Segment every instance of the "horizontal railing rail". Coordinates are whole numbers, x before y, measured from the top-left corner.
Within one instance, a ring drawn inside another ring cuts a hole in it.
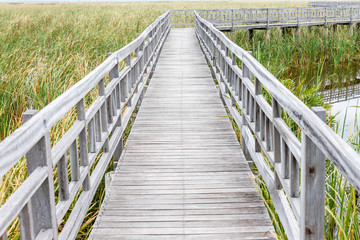
[[[321,92],[319,92],[319,95],[322,96],[322,99],[324,103],[333,104],[339,102],[348,101],[346,100],[356,99],[360,97],[360,84],[353,84],[355,85],[342,86],[340,87],[327,89]]]
[[[0,143],[0,178],[6,175],[12,167],[20,161],[26,161],[28,175],[25,180],[0,208],[0,239],[7,239],[7,229],[15,218],[19,217],[21,238],[26,239],[72,239],[76,237],[96,191],[112,157],[115,165],[120,157],[122,149],[124,131],[136,106],[141,104],[145,85],[151,76],[163,44],[170,29],[170,13],[166,12],[158,18],[150,25],[133,42],[113,53],[101,64],[85,77],[45,107],[40,111],[27,111],[23,116],[25,123]],[[78,117],[52,148],[49,131],[72,110]],[[57,178],[59,193],[56,201],[53,171],[57,171]],[[95,92],[96,98],[89,106],[84,105],[89,95]],[[71,214],[63,219],[69,210],[72,205]],[[58,235],[58,227],[62,223],[62,230]],[[124,67],[118,67],[123,63]]]
[[[244,28],[260,28],[267,29],[271,27],[291,26],[292,27],[307,25],[346,24],[351,24],[360,22],[360,6],[330,7],[308,7],[286,8],[259,8],[237,9],[207,9],[195,10],[201,17],[210,22],[219,28],[225,26],[233,28],[239,28],[242,24]],[[171,25],[194,25],[194,10],[171,10]]]
[[[265,182],[282,223],[289,239],[324,239],[325,193],[325,156],[338,168],[343,175],[356,189],[360,191],[360,156],[325,123],[326,113],[323,108],[310,109],[293,94],[249,53],[230,40],[212,24],[195,12],[195,27],[197,37],[219,85],[223,99],[232,117],[241,130],[241,144],[247,159],[254,162]],[[282,117],[285,113],[301,128],[301,141],[296,137]],[[267,99],[263,96],[265,90],[272,100]],[[272,101],[271,106],[268,101]]]
[[[358,6],[360,5],[360,1],[313,1],[308,3],[308,6],[315,7],[322,7],[335,6],[339,7],[348,6]]]

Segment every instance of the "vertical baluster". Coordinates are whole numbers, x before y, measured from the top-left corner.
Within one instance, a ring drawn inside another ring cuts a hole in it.
[[[224,58],[222,53],[224,49],[224,47],[225,47],[223,43],[219,38],[220,49],[219,54],[220,52],[220,69],[222,74],[224,75]]]
[[[94,153],[95,151],[96,146],[95,145],[95,122],[94,118],[92,119],[91,119],[88,125],[89,144],[89,151],[90,153]]]
[[[226,44],[223,44],[224,46],[225,55],[224,59],[223,63],[224,61],[224,74],[226,78],[226,82],[228,83],[230,82],[229,73],[229,67],[227,63],[227,61],[226,61],[229,56],[229,50],[225,45]]]
[[[282,137],[281,139],[281,173],[282,173],[281,177],[285,179],[289,179],[289,168],[290,156],[290,152],[288,147],[286,143]]]
[[[101,127],[102,132],[107,132],[108,130],[107,113],[107,102],[105,99],[105,101],[101,107],[100,111],[100,115]],[[105,97],[105,86],[104,79],[103,79],[98,82],[99,89],[99,96]]]
[[[128,103],[127,103],[130,108],[131,106],[131,98],[130,94],[131,90],[132,72],[132,68],[133,66],[131,64],[131,56],[129,55],[126,59],[126,65],[131,68],[130,69],[129,73],[127,74],[127,78],[125,82],[126,82],[126,86],[124,90],[125,90],[125,96],[127,100],[128,98]]]
[[[299,197],[299,165],[293,154],[290,154],[290,187],[291,197]]]
[[[297,38],[300,39],[300,15],[299,8],[297,8]]]
[[[266,115],[265,118],[265,133],[266,149],[267,151],[271,151],[272,149],[272,140],[271,129],[271,125],[270,121]]]
[[[80,133],[79,137],[80,149],[80,153],[81,165],[85,167],[89,166],[88,155],[88,145],[87,141],[86,128],[85,124],[83,129]],[[77,104],[77,110],[78,120],[86,122],[85,121],[85,106],[84,99],[81,99]],[[86,191],[90,190],[90,181],[89,172],[83,183],[83,190]]]
[[[251,110],[251,95],[249,91],[246,87],[244,83],[244,86],[243,86],[246,90],[245,96],[246,98],[245,97],[246,101],[246,115],[249,115],[249,119],[251,123],[251,118],[250,114]]]
[[[26,236],[35,237],[43,229],[52,229],[52,237],[56,240],[58,237],[58,231],[56,219],[55,202],[52,161],[51,156],[51,145],[49,132],[47,131],[43,137],[26,153],[27,172],[28,176],[38,167],[46,166],[48,170],[47,173],[47,178],[31,198],[29,202],[29,206],[25,207],[20,214],[20,222],[24,225],[20,228],[25,239]],[[23,122],[27,121],[38,112],[35,110],[27,110],[23,115]],[[36,211],[35,215],[32,210]]]
[[[216,42],[216,57],[217,55],[216,61],[217,59],[216,66],[217,72],[220,72],[220,62],[221,56],[219,48],[219,40],[216,36],[215,38]]]
[[[250,94],[250,92],[248,93],[250,97],[250,122],[254,122],[255,114],[255,101],[254,97]]]
[[[248,100],[249,97],[247,88],[246,88],[245,84],[242,84],[242,107],[241,111],[242,115],[242,125],[246,127],[248,126],[248,124],[246,119],[246,115],[248,111],[249,107]],[[245,156],[246,160],[249,161],[249,164],[251,167],[252,163],[251,161],[250,163],[251,157],[247,147],[244,139],[242,135],[241,138],[241,146]],[[247,67],[244,63],[243,66],[243,76],[246,77],[250,74],[250,71],[247,70],[246,71]]]
[[[120,89],[120,83],[116,85],[115,90],[116,107],[116,109],[118,112],[121,108],[121,98],[120,94],[121,96]]]
[[[256,100],[256,98],[260,97],[261,95],[262,89],[260,81],[256,78],[255,79],[255,97],[256,95],[255,102],[255,107],[254,111],[255,117],[255,135],[257,135],[261,130],[261,116],[260,118],[261,111],[260,107]],[[261,150],[260,144],[259,143],[255,137],[255,150],[256,152],[260,152]]]
[[[324,239],[324,227],[325,205],[325,156],[315,144],[306,134],[304,130],[302,130],[301,141],[301,191],[300,238],[301,240],[314,239]],[[312,109],[318,116],[321,120],[326,121],[326,110],[321,107],[313,107]]]
[[[232,9],[231,12],[232,15],[231,20],[231,28],[233,32],[234,30],[234,17],[235,19],[234,14],[234,9]]]
[[[78,156],[78,147],[77,140],[76,140],[70,145],[69,152],[70,157],[71,173],[71,180],[74,181],[78,181],[80,178],[79,159]]]
[[[23,208],[20,212],[18,216],[19,217],[20,233],[21,239],[31,240],[35,239],[34,226],[34,219],[31,201],[30,200]],[[8,239],[7,235],[7,231],[0,238],[0,240],[6,240]]]
[[[265,141],[266,129],[266,117],[264,112],[262,111],[260,111],[260,137],[261,141]],[[267,148],[266,146],[266,150],[268,150]]]
[[[109,102],[108,106],[112,108],[111,109],[109,112],[109,123],[112,123],[112,117],[117,115],[117,106],[116,108],[117,102],[116,95],[113,93],[112,92],[109,98]],[[119,67],[117,62],[114,67],[110,70],[109,75],[109,80],[110,82],[114,79],[119,77]]]
[[[112,102],[113,98],[111,93],[110,96],[108,96],[106,100],[107,102],[107,114],[108,112],[107,118],[107,122],[110,124],[114,123],[113,122],[113,114],[114,116],[113,109],[113,100]]]
[[[8,240],[8,236],[6,231],[1,237],[0,235],[0,240]],[[31,238],[29,239],[34,239],[32,238]],[[21,236],[23,236],[22,234]]]
[[[238,77],[234,70],[232,70],[233,77],[232,75],[233,83],[233,88],[235,95],[234,97],[233,95],[233,97],[238,99],[239,101],[239,79]],[[237,65],[237,57],[235,53],[232,53],[232,64],[233,68]]]
[[[216,42],[215,42],[216,40],[214,38],[213,33],[211,33],[212,35],[212,40],[211,38],[212,42],[212,66],[215,67],[216,70],[216,60],[217,62],[216,57]]]
[[[69,198],[69,185],[68,180],[67,161],[67,156],[65,155],[63,155],[60,159],[57,165],[58,178],[59,186],[59,190],[60,200],[63,201],[68,200]]]
[[[269,9],[267,9],[267,21],[266,34],[266,38],[269,39],[270,37],[270,25],[269,27],[270,22]]]
[[[273,133],[273,140],[274,160],[274,164],[275,166],[279,163],[281,162],[281,137],[279,132],[275,126],[274,124],[273,126],[273,130],[272,135]],[[281,110],[280,106],[277,101],[273,98],[272,101],[272,106],[273,122],[275,118],[281,118]],[[276,170],[274,171],[275,175],[275,185],[276,189],[281,189],[281,184],[279,178],[278,172]]]

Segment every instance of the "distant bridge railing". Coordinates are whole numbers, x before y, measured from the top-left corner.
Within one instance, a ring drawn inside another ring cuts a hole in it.
[[[316,25],[339,24],[347,24],[351,25],[360,22],[360,6],[353,7],[310,7],[288,8],[261,8],[239,9],[209,9],[195,10],[199,15],[199,16],[215,25],[219,30],[229,30],[237,28],[268,29],[272,27],[295,27]],[[194,10],[171,10],[171,24],[176,26],[177,25],[194,25]]]
[[[327,103],[331,104],[335,103],[349,100],[359,98],[360,96],[360,84],[355,84],[353,85],[349,85],[341,87],[327,89],[319,93],[319,95],[321,95],[324,102]]]
[[[7,227],[19,216],[21,239],[74,239],[77,235],[95,193],[111,159],[114,158],[114,165],[119,158],[122,150],[122,140],[125,128],[137,104],[141,103],[144,87],[156,63],[161,48],[170,29],[170,13],[166,12],[158,18],[135,40],[123,48],[112,54],[101,64],[89,74],[39,112],[32,111],[24,113],[24,124],[0,143],[0,175],[1,179],[17,163],[26,159],[27,167],[27,178],[0,208],[0,239],[7,239]],[[49,132],[65,115],[72,112],[77,113],[77,118],[52,148]],[[57,171],[57,176],[59,192],[57,204],[56,201],[53,171]],[[95,94],[96,98],[87,108],[85,104],[90,94]],[[71,213],[65,220],[64,217],[72,205]],[[60,234],[57,227],[65,221]],[[118,68],[123,62],[124,68]]]
[[[208,21],[195,12],[195,24],[196,34],[214,75],[218,82],[225,103],[234,120],[241,130],[241,142],[246,158],[254,161],[267,186],[278,214],[289,239],[324,239],[325,193],[325,156],[338,168],[343,175],[356,189],[360,191],[360,156],[325,123],[326,113],[323,108],[310,109],[294,95],[283,85],[249,53],[231,41]],[[301,128],[301,142],[294,134],[282,118],[285,113]],[[273,104],[269,104],[263,95],[265,90],[271,97]]]
[[[308,6],[315,7],[331,7],[329,6],[335,7],[358,6],[360,6],[360,1],[313,1],[308,3]]]

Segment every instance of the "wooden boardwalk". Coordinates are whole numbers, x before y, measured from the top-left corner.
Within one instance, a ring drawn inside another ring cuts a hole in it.
[[[194,29],[172,29],[166,41],[154,74],[145,96],[110,186],[89,239],[119,239],[130,240],[197,239],[211,240],[222,239],[272,239],[272,235],[268,231],[274,231],[266,209],[251,180],[251,173],[212,78],[210,71],[195,35]]]

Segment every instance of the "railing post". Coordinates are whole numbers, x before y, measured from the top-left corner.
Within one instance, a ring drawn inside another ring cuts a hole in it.
[[[300,12],[298,7],[297,9],[297,37],[299,41],[300,39]]]
[[[112,116],[109,112],[109,117],[116,115],[116,110],[117,109],[121,109],[121,94],[122,94],[119,88],[117,86],[116,91],[115,100],[112,93],[110,97],[111,98],[112,98],[109,104],[109,101],[108,103],[108,112],[111,107]],[[113,165],[115,171],[116,167],[121,155],[123,147],[123,143],[122,138],[115,150],[113,157]],[[114,79],[119,77],[119,71],[118,62],[111,70],[109,73],[109,81],[111,81]],[[116,125],[117,127],[121,127],[122,118],[121,117],[121,112],[120,112]],[[135,53],[137,57],[139,53],[137,48]],[[112,107],[115,106],[113,102],[116,102],[116,108]],[[138,37],[139,35],[140,34],[135,35]],[[109,105],[110,103],[112,105],[110,106]],[[110,53],[109,56],[111,55]]]
[[[20,226],[20,230],[22,239],[35,239],[39,232],[43,230],[51,229],[53,239],[58,239],[58,233],[55,208],[55,200],[53,180],[53,169],[51,157],[51,145],[49,132],[47,132],[31,150],[26,154],[27,172],[28,176],[37,168],[46,166],[48,169],[48,173],[47,178],[19,214]],[[28,110],[23,113],[23,122],[26,122],[37,113],[37,110]]]
[[[256,96],[254,100],[255,104],[254,104],[255,122],[255,134],[257,134],[260,132],[261,124],[261,113],[262,115],[261,109],[257,101],[256,101],[258,97],[260,97],[262,94],[262,89],[261,82],[255,76],[255,94]],[[259,152],[261,151],[261,147],[256,137],[255,139],[255,152]]]
[[[242,115],[242,125],[244,125],[240,128],[243,129],[243,126],[248,126],[246,115],[249,111],[250,105],[249,97],[250,94],[247,89],[245,85],[243,83],[241,88],[242,90],[241,95],[243,96],[241,97],[242,101],[242,107],[241,111]],[[249,166],[252,167],[252,161],[250,153],[246,145],[243,135],[241,135],[241,147],[244,153],[245,157],[248,162]],[[249,69],[243,61],[242,68],[242,76],[251,80],[252,80],[252,74]]]
[[[230,10],[232,11],[232,22],[231,20],[232,31],[234,31],[234,9]]]
[[[79,138],[80,148],[80,152],[81,166],[87,167],[89,166],[88,153],[88,144],[85,124],[84,125],[84,127],[80,133]],[[82,99],[77,103],[76,108],[77,106],[77,112],[78,120],[85,122],[85,104],[84,99]],[[83,183],[83,190],[87,192],[90,188],[90,177],[89,173],[88,173]]]
[[[270,22],[269,9],[267,9],[267,23],[266,34],[266,38],[269,39],[270,39],[270,27],[269,26]]]
[[[324,26],[325,30],[326,40],[328,37],[328,25],[327,21],[328,23],[327,18],[327,9],[325,6],[325,21]]]
[[[351,7],[350,10],[350,17],[349,30],[350,35],[353,31],[353,7]]]
[[[275,169],[274,173],[275,175],[275,186],[277,190],[281,189],[281,183],[279,178],[279,174],[276,169],[276,165],[280,164],[281,162],[281,136],[278,130],[273,123],[273,133],[272,135],[273,139],[272,144],[273,142],[274,161]],[[273,97],[272,102],[272,111],[273,119],[277,118],[281,118],[281,108],[278,102]]]
[[[305,130],[302,130],[301,137],[301,199],[300,222],[300,236],[301,240],[319,240],[324,239],[324,227],[325,205],[325,156],[310,138],[306,135]],[[326,110],[321,107],[313,107],[312,109],[319,118],[325,122],[326,120]]]

